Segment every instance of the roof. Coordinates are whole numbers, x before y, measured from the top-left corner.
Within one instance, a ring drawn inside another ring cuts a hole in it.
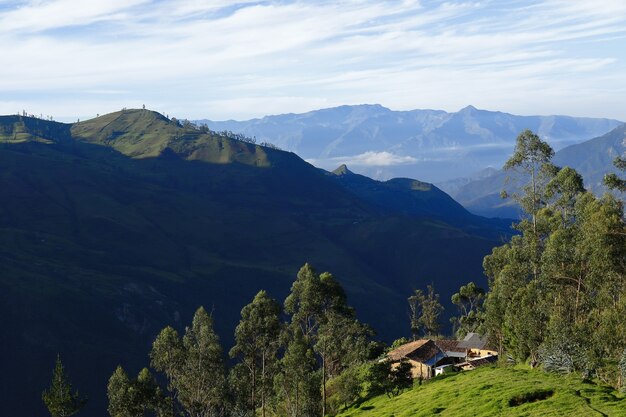
[[[395,349],[391,351],[387,354],[390,360],[394,361],[398,361],[405,357],[409,354],[418,349],[431,340],[428,339],[423,339],[404,344]]]
[[[404,358],[410,359],[422,363],[426,363],[439,356],[444,356],[444,352],[430,339],[424,339],[411,342],[403,345],[388,353],[388,357],[393,361],[398,361]]]
[[[462,347],[459,347],[459,341],[455,340],[436,340],[435,343],[439,348],[447,354],[449,352],[456,352],[465,354],[466,353],[466,349]]]
[[[482,337],[477,333],[471,333],[473,332],[467,334],[463,340],[458,343],[458,346],[467,349],[480,349],[484,348],[487,343],[487,339]]]
[[[474,359],[460,364],[457,366],[463,366],[468,365],[474,368],[490,364],[497,362],[499,356],[495,355],[490,355],[492,356],[481,357],[483,358]]]

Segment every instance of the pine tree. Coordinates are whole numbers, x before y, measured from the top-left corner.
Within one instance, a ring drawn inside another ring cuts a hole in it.
[[[42,393],[42,399],[52,417],[66,417],[71,416],[79,412],[87,402],[87,398],[82,398],[77,391],[73,392],[71,384],[66,377],[60,356],[57,357],[50,388]]]

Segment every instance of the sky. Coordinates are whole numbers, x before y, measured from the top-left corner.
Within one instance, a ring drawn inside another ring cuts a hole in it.
[[[328,1],[126,0],[0,0],[0,114],[12,114],[23,110],[65,121],[88,118],[127,107],[146,107],[177,118],[222,120],[260,117],[267,114],[296,113],[347,104],[378,103],[395,110],[432,109],[456,111],[468,105],[522,115],[549,114],[614,118],[626,121],[626,0],[487,1],[351,0]]]

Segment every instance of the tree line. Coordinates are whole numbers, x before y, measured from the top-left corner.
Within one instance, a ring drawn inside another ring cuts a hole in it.
[[[626,248],[626,229],[622,201],[608,193],[598,198],[585,189],[582,177],[571,167],[557,167],[552,163],[553,149],[528,129],[518,136],[514,155],[505,163],[505,169],[518,172],[523,180],[521,188],[510,196],[516,199],[526,214],[514,227],[519,232],[507,243],[494,249],[484,260],[484,270],[489,282],[489,291],[485,299],[482,331],[488,334],[494,345],[512,360],[562,373],[579,372],[586,378],[595,379],[622,388],[626,374]],[[604,178],[608,187],[624,191],[626,182],[613,173]],[[615,163],[618,168],[626,168],[625,160],[617,158]]]
[[[342,408],[375,395],[395,395],[412,384],[409,363],[393,368],[388,361],[378,359],[384,351],[384,345],[373,340],[373,330],[357,319],[353,308],[348,305],[345,292],[334,276],[327,272],[319,274],[307,263],[299,271],[283,305],[261,290],[241,312],[241,319],[235,330],[235,344],[227,354],[235,363],[229,369],[218,335],[214,332],[213,317],[202,307],[198,308],[191,323],[182,334],[169,325],[156,336],[149,354],[151,371],[147,366],[136,377],[130,376],[122,366],[118,366],[109,379],[107,387],[109,414],[113,417],[159,416],[219,417],[272,416],[306,417],[334,415]],[[86,400],[73,391],[64,373],[61,362],[58,358],[51,386],[42,397],[52,416],[70,416],[80,411]]]

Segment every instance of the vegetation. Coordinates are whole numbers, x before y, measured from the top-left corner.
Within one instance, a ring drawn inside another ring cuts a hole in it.
[[[82,398],[77,391],[73,391],[72,385],[68,380],[63,367],[60,357],[57,356],[51,384],[48,390],[42,392],[42,399],[49,412],[52,417],[69,417],[79,412],[87,402],[87,398]]]
[[[484,367],[471,371],[441,376],[405,392],[396,397],[379,396],[354,405],[348,409],[338,414],[338,417],[393,417],[448,416],[452,417],[489,416],[563,417],[576,415],[583,416],[620,416],[626,414],[626,397],[610,387],[587,383],[572,375],[566,377],[523,366],[516,367]]]
[[[453,324],[457,338],[463,338],[467,333],[479,331],[484,319],[484,310],[483,305],[485,297],[485,291],[473,282],[469,283],[460,287],[459,291],[452,296],[451,300],[453,304],[457,306],[460,314],[459,317],[453,317],[451,320]]]
[[[626,179],[620,178],[616,173],[605,174],[604,183],[608,188],[618,190],[622,192],[626,192]],[[615,167],[622,171],[626,171],[626,158],[617,157],[614,161]]]
[[[439,294],[435,293],[432,285],[428,285],[426,293],[419,289],[415,290],[413,295],[408,298],[411,317],[410,321],[413,338],[416,339],[421,336],[434,337],[439,334],[440,326],[439,319],[444,309],[439,300]]]
[[[622,319],[626,310],[626,225],[624,221],[622,203],[611,195],[597,198],[584,190],[582,179],[572,168],[555,168],[550,161],[551,149],[535,135],[525,132],[519,136],[515,154],[507,164],[508,168],[520,166],[530,173],[530,181],[524,188],[525,192],[517,197],[528,216],[515,226],[520,234],[485,258],[484,265],[490,288],[485,304],[485,328],[494,343],[521,363],[528,360],[532,366],[544,364],[546,368],[567,372],[577,371],[618,388],[623,382],[619,375],[617,364],[626,345],[626,334]]]

